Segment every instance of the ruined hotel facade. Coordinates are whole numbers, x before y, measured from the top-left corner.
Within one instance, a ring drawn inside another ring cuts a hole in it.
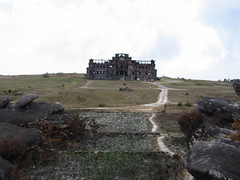
[[[157,71],[155,68],[155,61],[153,60],[132,60],[132,59],[128,54],[120,53],[119,54],[115,54],[115,55],[111,60],[95,59],[90,59],[89,62],[89,66],[87,69],[87,75],[88,79],[104,79],[109,80],[114,79],[137,80],[148,81],[152,81],[156,80]]]

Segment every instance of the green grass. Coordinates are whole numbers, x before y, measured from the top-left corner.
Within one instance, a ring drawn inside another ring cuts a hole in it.
[[[167,113],[165,114],[159,113],[155,116],[154,120],[157,124],[159,128],[161,133],[168,134],[168,135],[169,136],[165,137],[164,142],[170,149],[180,155],[184,155],[184,154],[188,149],[187,142],[186,144],[186,139],[184,135],[181,131],[178,124],[178,117],[181,116],[181,113]]]
[[[182,179],[180,173],[183,168],[183,164],[180,160],[176,158],[172,158],[164,153],[156,152],[141,152],[135,153],[113,152],[100,153],[78,152],[72,152],[61,156],[57,162],[57,166],[49,166],[39,170],[33,174],[31,174],[30,178],[38,179],[37,177],[48,179],[52,177],[52,178],[57,179],[84,179],[95,180],[104,179],[108,180],[113,179],[157,179],[161,180],[172,179]]]
[[[164,79],[160,82],[165,86],[173,88],[180,89],[181,90],[169,90],[168,93],[168,100],[177,104],[179,103],[186,104],[190,104],[189,103],[193,105],[196,104],[197,100],[202,97],[206,96],[213,97],[224,98],[234,100],[239,100],[239,98],[235,93],[231,82],[208,81],[200,80],[180,80],[168,79]]]
[[[15,100],[16,100],[23,95],[29,93],[36,93],[40,95],[38,101],[49,102],[49,103],[58,101],[63,105],[65,109],[79,108],[98,107],[117,107],[132,106],[155,102],[157,98],[159,93],[156,89],[152,89],[155,85],[148,83],[144,82],[130,81],[105,81],[107,80],[92,81],[89,87],[90,89],[78,88],[87,83],[87,79],[85,79],[83,75],[79,74],[49,74],[49,77],[45,77],[42,75],[16,76],[1,76],[0,87],[0,97],[6,96],[6,95],[10,96]],[[123,82],[127,86],[134,89],[133,91],[119,91],[119,88],[124,87]]]
[[[146,82],[132,81],[116,80],[95,80],[93,84],[92,82],[89,86],[91,88],[104,88],[117,89],[126,87],[134,89],[145,89],[156,88],[157,86],[153,84]]]

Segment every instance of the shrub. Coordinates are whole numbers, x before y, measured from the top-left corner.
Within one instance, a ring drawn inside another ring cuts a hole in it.
[[[98,104],[98,107],[105,107],[107,105],[103,104]]]
[[[134,90],[131,88],[126,87],[124,88],[119,88],[119,91],[129,91],[130,92]]]
[[[240,130],[240,121],[239,120],[235,120],[232,124],[233,129]]]
[[[236,130],[237,132],[230,135],[230,138],[234,141],[240,141],[240,135],[239,137],[240,132],[239,134],[240,128],[240,121],[238,120],[234,120],[234,122],[232,124],[232,128]]]
[[[191,112],[187,113],[185,113],[178,119],[178,123],[180,126],[181,131],[185,134],[187,141],[189,141],[191,137],[194,133],[199,127],[202,123],[202,117],[200,113],[197,109],[196,109]]]
[[[0,156],[3,158],[16,165],[17,164],[23,159],[25,153],[27,152],[28,148],[24,145],[20,143],[19,139],[13,139],[10,135],[9,137],[3,140],[0,147]]]
[[[239,141],[240,139],[238,134],[234,133],[230,135],[230,138],[234,141]]]
[[[78,96],[77,97],[78,101],[83,102],[87,101],[86,100],[86,98]]]
[[[182,106],[182,104],[183,103],[179,102],[178,101],[177,106]]]
[[[192,104],[190,102],[186,102],[184,105],[188,107],[192,107]]]
[[[45,78],[49,78],[50,77],[48,73],[44,73],[46,74],[43,74],[44,79]]]

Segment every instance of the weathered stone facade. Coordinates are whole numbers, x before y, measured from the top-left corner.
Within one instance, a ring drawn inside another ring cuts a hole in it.
[[[155,68],[155,61],[153,60],[132,60],[132,59],[128,54],[120,53],[119,54],[115,54],[115,56],[110,60],[106,60],[90,59],[89,62],[89,66],[87,69],[87,75],[88,79],[117,79],[134,80],[138,80],[151,81],[156,80],[157,72]]]

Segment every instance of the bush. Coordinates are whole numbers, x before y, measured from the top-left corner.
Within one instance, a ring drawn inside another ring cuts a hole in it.
[[[236,130],[237,132],[230,135],[230,138],[234,141],[240,141],[240,121],[238,120],[234,120],[234,122],[232,124],[232,128]]]
[[[178,101],[177,106],[182,106],[182,104],[183,103],[179,102]]]
[[[192,104],[190,102],[186,102],[184,105],[188,107],[192,107]]]
[[[194,133],[199,127],[202,123],[202,117],[200,113],[197,109],[196,109],[191,112],[187,113],[185,113],[178,119],[178,123],[180,126],[181,131],[185,134],[187,141],[189,141],[191,137]]]
[[[46,74],[43,74],[43,78],[49,78],[50,77],[48,73],[44,73]]]
[[[0,156],[5,159],[12,163],[12,164],[16,165],[22,161],[23,161],[25,155],[28,149],[25,145],[20,143],[19,139],[13,139],[10,135],[9,137],[3,140],[2,140],[0,148]]]
[[[103,104],[98,104],[98,107],[105,107],[107,105]]]
[[[131,88],[126,87],[124,88],[119,88],[119,91],[130,91],[130,92],[134,90]]]

